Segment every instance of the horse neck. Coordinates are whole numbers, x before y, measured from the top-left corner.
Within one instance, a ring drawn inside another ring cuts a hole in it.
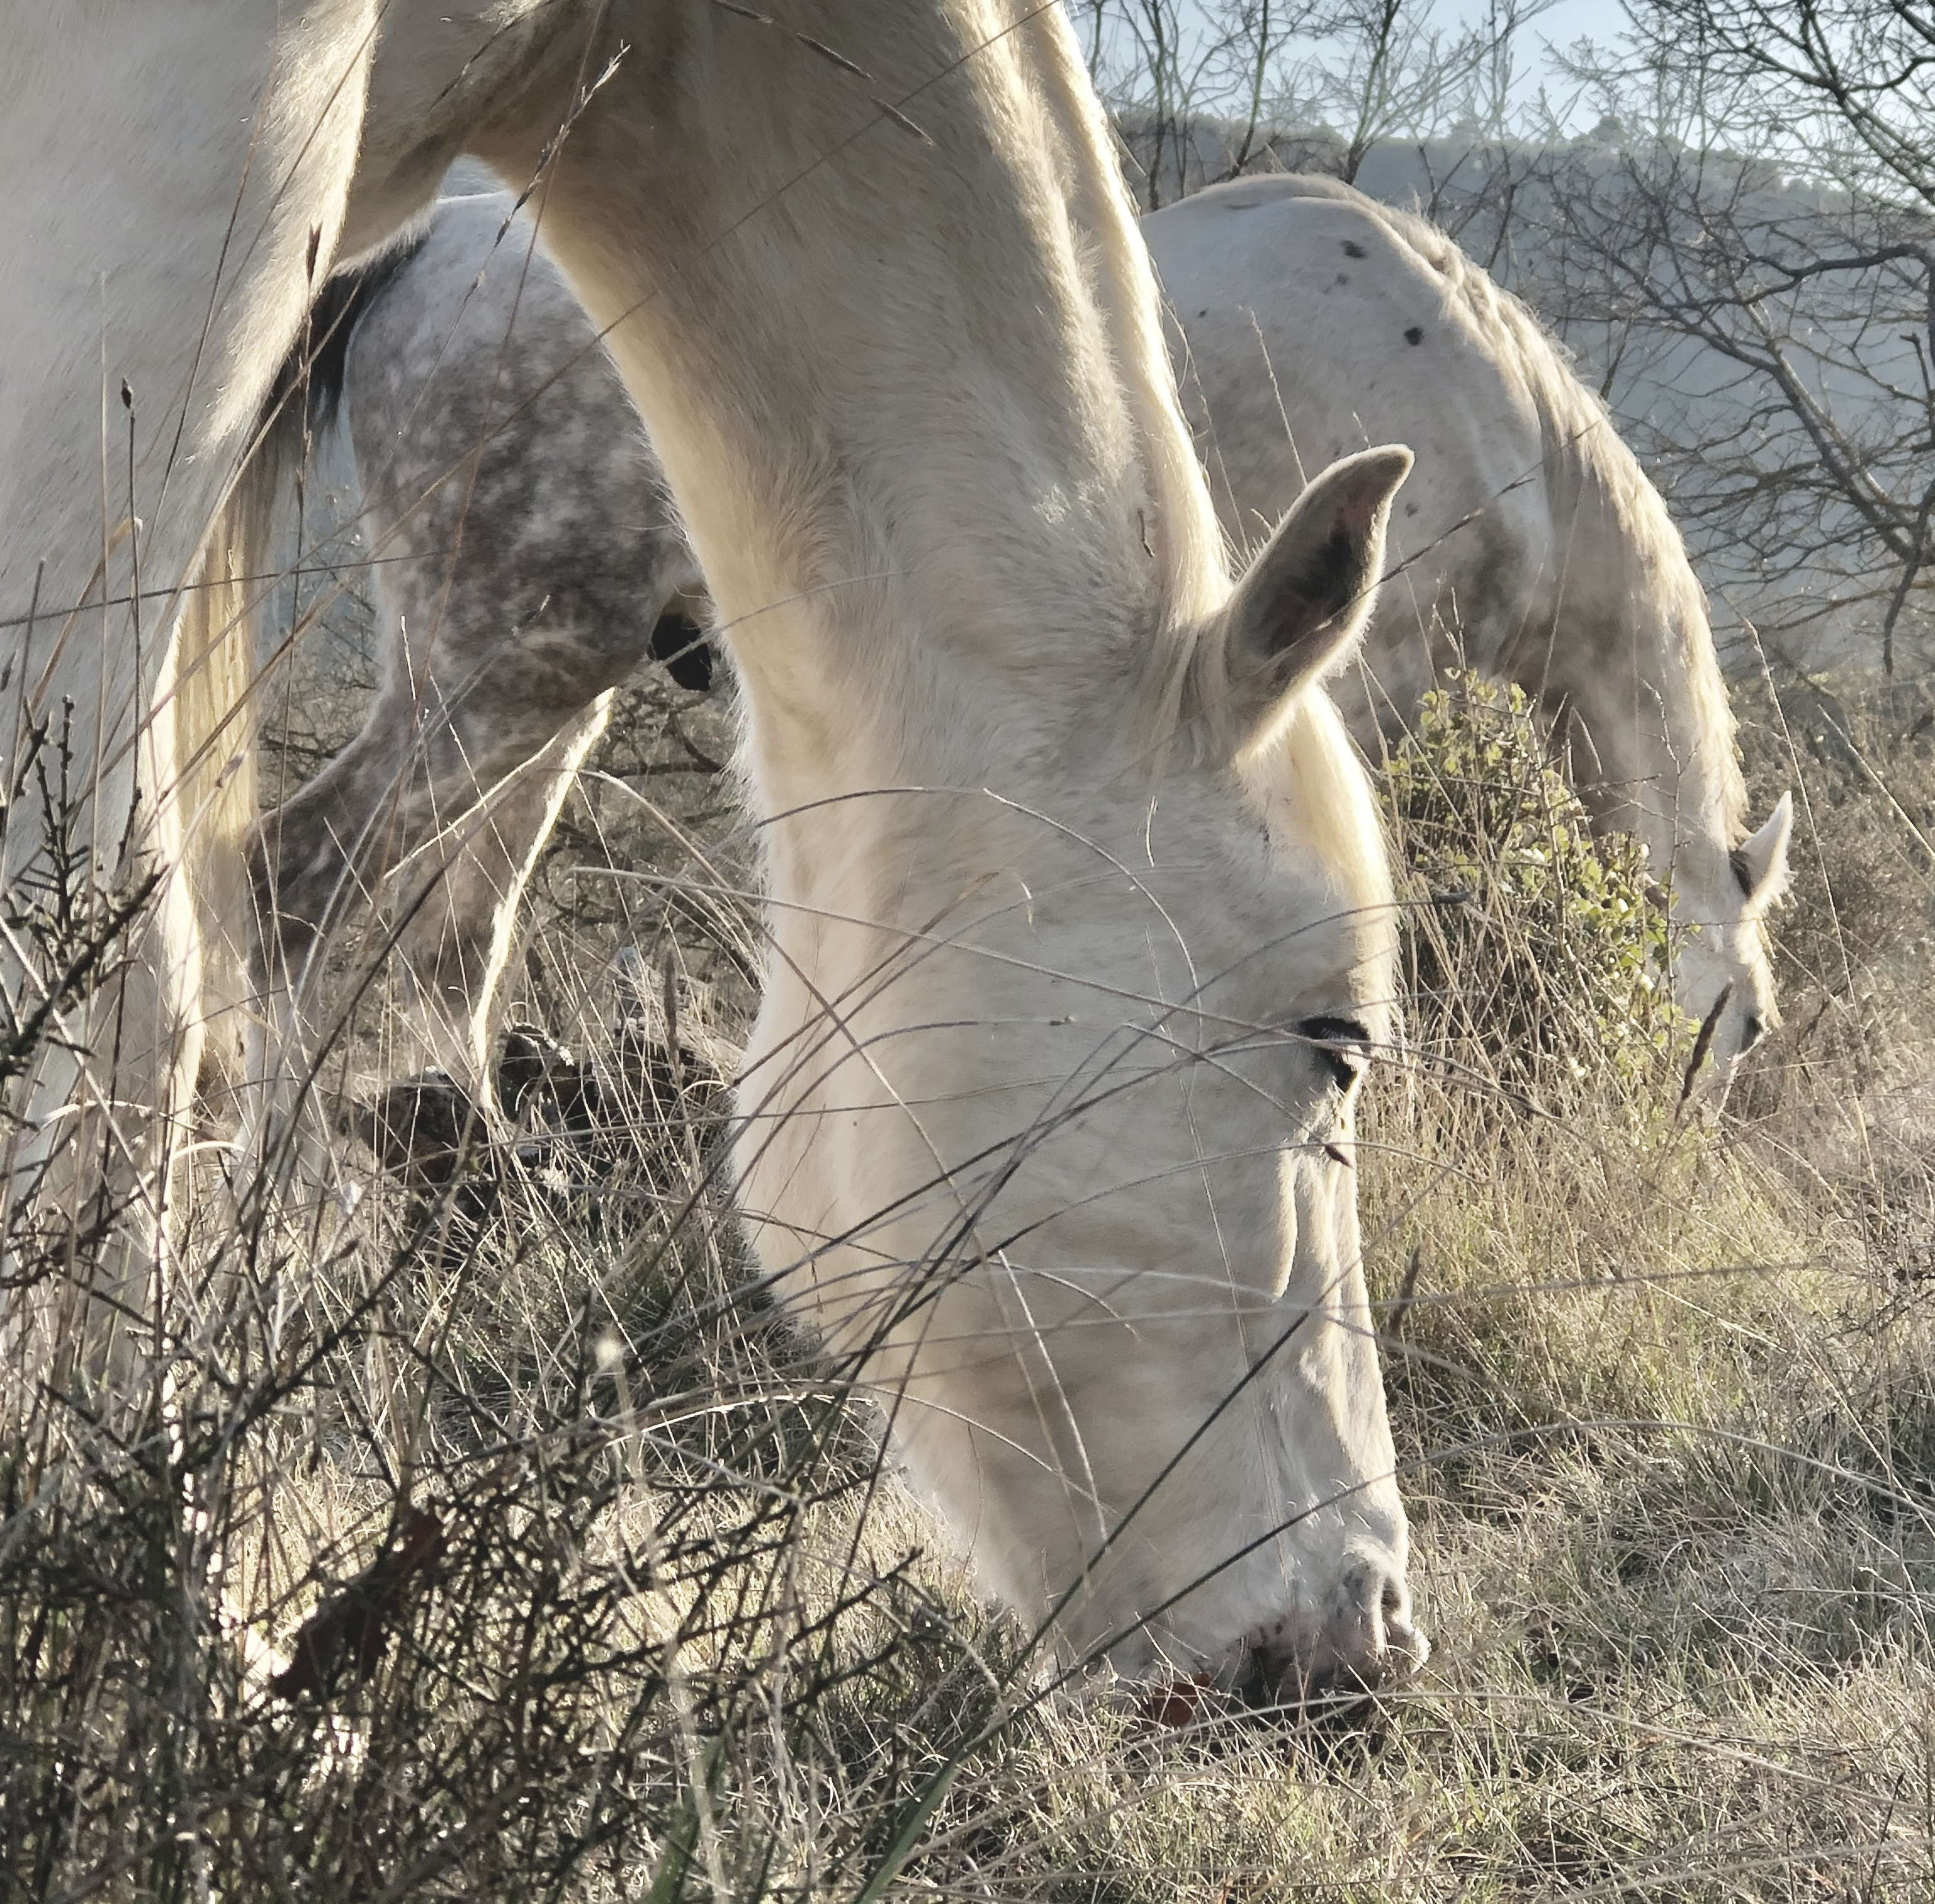
[[[1738,907],[1728,854],[1740,831],[1746,797],[1735,750],[1734,721],[1714,651],[1702,593],[1664,506],[1638,470],[1603,470],[1587,462],[1554,482],[1556,625],[1570,630],[1554,647],[1553,700],[1564,699],[1575,721],[1575,775],[1582,788],[1599,785],[1594,803],[1603,822],[1631,831],[1645,844],[1656,872],[1670,867],[1689,910],[1702,917]]]
[[[1177,410],[1158,331],[1154,286],[1065,27],[1053,8],[1011,32],[1002,12],[969,1],[848,0],[823,36],[868,70],[860,80],[774,27],[716,7],[668,23],[665,11],[618,6],[613,35],[630,48],[570,134],[536,204],[543,234],[598,322],[652,432],[747,688],[762,803],[779,806],[862,784],[985,782],[1056,758],[1177,630],[1212,606],[1225,588],[1214,517]],[[536,156],[513,145],[485,154],[514,179]]]

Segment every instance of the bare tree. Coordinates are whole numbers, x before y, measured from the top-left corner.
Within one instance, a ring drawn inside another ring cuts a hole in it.
[[[1454,123],[1468,144],[1505,138],[1523,74],[1524,30],[1553,0],[1491,0],[1477,21],[1447,31],[1426,0],[1087,0],[1079,16],[1092,68],[1136,160],[1143,199],[1152,208],[1209,184],[1251,171],[1311,167],[1354,181],[1368,154],[1383,141],[1428,140]]]
[[[1562,333],[1665,490],[1722,600],[1799,648],[1856,632],[1892,670],[1900,631],[1919,623],[1935,555],[1935,8],[1893,0],[1629,0],[1628,29],[1614,47],[1546,48],[1542,86],[1531,67],[1542,0],[1493,0],[1477,20],[1447,30],[1418,0],[1089,0],[1082,17],[1151,206],[1248,170],[1318,169],[1420,207]]]
[[[1879,659],[1894,672],[1898,629],[1929,588],[1935,479],[1935,137],[1917,146],[1912,122],[1926,110],[1928,13],[1886,1],[1831,10],[1725,0],[1645,0],[1621,61],[1580,61],[1574,68],[1633,128],[1614,165],[1555,169],[1542,304],[1573,340],[1607,367],[1606,388],[1649,458],[1665,476],[1709,567],[1749,590],[1759,612],[1804,636],[1826,620],[1879,626]]]
[[[1143,200],[1151,210],[1221,178],[1238,177],[1264,157],[1273,131],[1270,109],[1278,74],[1287,50],[1312,27],[1319,0],[1087,0],[1078,19],[1097,86],[1112,107],[1137,163]]]

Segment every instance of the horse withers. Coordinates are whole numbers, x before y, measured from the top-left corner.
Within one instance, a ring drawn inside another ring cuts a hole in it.
[[[4,327],[19,401],[0,417],[0,607],[26,713],[73,708],[81,826],[176,892],[202,811],[183,805],[186,767],[244,759],[231,697],[179,689],[222,678],[233,629],[178,647],[182,592],[204,571],[247,587],[222,509],[275,375],[331,265],[388,243],[465,149],[522,190],[644,417],[729,637],[746,715],[742,767],[765,847],[768,979],[739,1090],[739,1193],[765,1275],[886,1412],[916,1482],[940,1504],[987,1581],[1081,1654],[1131,1670],[1249,1676],[1293,1699],[1330,1678],[1364,1682],[1420,1650],[1405,1588],[1406,1538],[1360,1258],[1348,1154],[1357,1080],[1391,1011],[1391,902],[1367,782],[1318,682],[1354,638],[1407,455],[1374,451],[1321,476],[1233,591],[1162,346],[1153,282],[1066,21],[973,0],[828,0],[801,35],[699,0],[494,5],[164,0],[91,23],[21,14],[0,32]],[[87,1119],[116,1128],[104,1169],[145,1185],[152,1222],[115,1218],[142,1291],[98,1290],[165,1344],[207,1325],[160,1310],[201,1285],[165,1276],[169,1149],[194,1068],[199,941],[192,911],[174,899],[10,1091],[17,1184],[60,1151],[89,1209]],[[24,1020],[41,972],[10,948],[9,999]],[[30,878],[46,845],[8,830],[8,877]]]

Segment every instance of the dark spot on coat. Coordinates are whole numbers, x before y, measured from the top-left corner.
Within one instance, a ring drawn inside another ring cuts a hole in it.
[[[1406,329],[1404,334],[1407,343],[1414,346],[1421,345],[1423,339],[1423,331],[1421,327],[1414,325]]]
[[[664,665],[678,685],[696,693],[710,691],[714,679],[713,654],[703,628],[681,612],[673,612],[662,615],[655,624],[650,639],[649,653]]]
[[[1348,285],[1349,280],[1348,274],[1341,272],[1337,274],[1335,282],[1339,286]]]
[[[1342,243],[1342,249],[1345,255],[1354,259],[1364,259],[1368,255],[1365,249],[1354,240],[1345,240]]]

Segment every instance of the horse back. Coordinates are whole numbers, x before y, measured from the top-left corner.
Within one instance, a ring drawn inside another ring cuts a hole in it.
[[[1381,207],[1335,180],[1292,175],[1232,181],[1145,219],[1142,224],[1167,293],[1184,400],[1226,531],[1240,547],[1256,542],[1289,506],[1305,480],[1337,458],[1383,441],[1408,443],[1419,460],[1392,516],[1387,579],[1364,653],[1370,681],[1351,677],[1337,685],[1339,703],[1365,745],[1406,724],[1423,691],[1460,659],[1487,671],[1503,671],[1508,648],[1529,626],[1550,621],[1552,527],[1538,406],[1509,348],[1454,280]]]

